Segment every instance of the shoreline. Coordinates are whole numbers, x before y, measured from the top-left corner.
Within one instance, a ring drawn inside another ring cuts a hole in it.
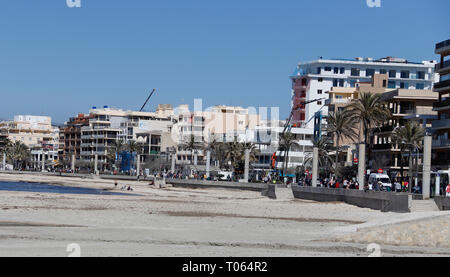
[[[424,255],[450,256],[450,246],[445,244],[450,238],[445,231],[450,214],[445,212],[400,214],[386,213],[356,207],[342,203],[322,203],[289,199],[270,200],[257,192],[214,188],[199,188],[195,189],[170,187],[160,188],[149,186],[147,181],[119,180],[119,185],[130,185],[134,191],[123,193],[140,195],[104,195],[64,194],[0,191],[0,224],[0,249],[0,255],[27,256],[66,256],[64,246],[68,243],[79,243],[87,256],[261,256],[261,249],[269,256],[366,256],[366,245],[371,242],[381,243],[385,256]],[[82,188],[107,189],[122,192],[114,187],[114,180],[93,178],[65,177],[34,174],[5,174],[0,172],[0,181],[19,181],[54,184]],[[75,228],[53,227],[55,226],[83,226]],[[28,252],[23,252],[22,245],[27,245]],[[427,236],[428,241],[420,240],[421,236]]]

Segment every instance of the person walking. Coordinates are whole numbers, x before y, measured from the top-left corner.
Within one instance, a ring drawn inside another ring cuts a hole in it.
[[[450,197],[450,182],[446,188],[446,196],[449,197]]]

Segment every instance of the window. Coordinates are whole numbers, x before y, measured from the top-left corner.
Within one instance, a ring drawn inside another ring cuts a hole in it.
[[[366,75],[367,77],[372,76],[375,74],[375,70],[373,69],[366,69]]]
[[[396,70],[389,70],[389,77],[392,78],[396,78],[396,72],[397,74]]]
[[[317,74],[321,74],[321,67],[318,67],[317,70]]]
[[[421,79],[424,80],[425,78],[425,72],[423,71],[418,71],[417,74],[417,79]]]
[[[345,74],[345,68],[341,67],[340,70],[340,74]]]
[[[416,89],[421,90],[425,89],[424,88],[424,84],[422,83],[417,83],[416,85]]]
[[[385,69],[380,69],[380,74],[387,74],[387,70]]]
[[[339,85],[340,87],[344,87],[344,80],[342,79],[339,80]]]
[[[409,88],[409,84],[404,82],[401,82],[400,84],[400,88],[403,89],[408,89]]]
[[[325,67],[325,71],[331,71],[332,70],[331,67]]]
[[[318,94],[322,94],[323,92],[323,90],[318,90]]]
[[[356,85],[356,80],[350,80],[350,87],[355,87]]]
[[[322,101],[318,101],[317,103],[318,105],[322,105]]]
[[[334,74],[338,74],[339,73],[339,69],[340,68],[336,67],[334,69]]]
[[[351,76],[360,76],[360,69],[354,68],[352,68],[351,71]]]
[[[336,87],[338,86],[338,81],[339,80],[335,79],[333,81],[333,86]]]
[[[387,81],[385,80],[383,80],[383,86],[385,89],[387,85]]]
[[[409,77],[410,73],[409,71],[401,71],[401,78],[403,78],[408,79],[410,76]]]
[[[323,82],[323,78],[319,78],[318,81],[319,82]]]
[[[394,81],[389,81],[388,84],[388,88],[394,88],[395,90],[396,86],[396,82]]]

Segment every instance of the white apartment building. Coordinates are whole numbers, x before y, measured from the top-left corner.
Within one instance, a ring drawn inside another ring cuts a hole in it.
[[[54,161],[58,159],[59,139],[59,128],[52,126],[52,122],[51,117],[45,116],[23,115],[16,115],[13,121],[9,121],[1,122],[0,125],[1,132],[13,143],[19,141],[31,149],[31,160],[35,168],[42,168],[42,161],[44,162],[44,166],[54,165]]]
[[[357,83],[364,82],[370,82],[374,74],[388,74],[389,77],[387,87],[391,89],[409,89],[432,90],[434,81],[438,80],[438,74],[435,73],[435,61],[425,61],[421,63],[414,63],[403,59],[387,57],[381,59],[375,60],[371,58],[357,58],[353,60],[337,59],[320,59],[315,61],[304,63],[300,63],[291,77],[293,83],[292,92],[292,105],[295,106],[303,102],[322,98],[329,99],[327,92],[333,87],[339,87],[346,88],[355,87]],[[328,113],[328,109],[325,103],[325,99],[302,107],[302,108],[294,112],[293,123],[301,124],[303,128],[314,129],[314,116],[317,112],[321,111],[325,117]]]
[[[160,117],[157,113],[149,112],[145,112],[131,111],[113,108],[105,107],[101,109],[94,108],[89,111],[92,117],[89,121],[89,126],[81,127],[81,160],[93,160],[96,154],[100,161],[106,162],[107,156],[114,141],[120,140],[125,143],[132,140],[139,141],[138,136],[144,136],[148,134],[145,139],[151,144],[157,142],[160,144],[161,133],[169,133],[172,131],[173,121],[173,117]],[[155,148],[156,145],[152,144],[145,148],[150,150],[154,153],[165,150],[159,148]],[[157,134],[159,140],[151,139],[151,134]]]

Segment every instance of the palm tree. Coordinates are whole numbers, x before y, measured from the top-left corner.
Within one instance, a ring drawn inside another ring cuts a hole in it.
[[[227,151],[225,156],[227,160],[231,163],[231,170],[234,174],[235,169],[239,167],[239,164],[242,159],[242,153],[244,152],[243,148],[243,144],[239,143],[236,138],[235,138],[233,142],[231,142],[227,143]]]
[[[336,145],[336,159],[335,163],[336,165],[335,172],[337,172],[339,163],[339,145],[343,139],[350,139],[354,141],[358,134],[356,132],[354,128],[355,119],[351,117],[348,110],[340,110],[329,114],[327,118],[327,134],[333,135]]]
[[[135,141],[134,140],[130,140],[128,143],[126,148],[132,153],[136,153],[139,154],[141,153],[143,148],[142,144]]]
[[[23,168],[23,162],[25,162],[29,160],[31,153],[29,149],[26,145],[19,141],[15,141],[17,142],[12,143],[8,146],[6,151],[8,159],[9,159],[13,161],[14,168]]]
[[[225,143],[221,142],[219,142],[214,138],[213,140],[204,144],[203,149],[205,153],[209,151],[211,152],[211,159],[212,159],[219,162],[219,167],[221,167],[225,161],[226,159],[226,152],[227,152]]]
[[[329,165],[333,163],[333,158],[328,153],[332,150],[332,146],[329,142],[329,138],[327,137],[321,137],[320,139],[312,141],[315,148],[318,148],[319,158],[319,167],[329,167]],[[304,160],[304,165],[306,166],[307,165],[312,166],[313,158],[314,157],[310,156]]]
[[[196,139],[194,135],[191,135],[188,141],[182,145],[182,147],[184,150],[191,151],[191,164],[192,164],[194,153],[194,151],[198,150],[202,148],[202,143],[199,143]]]
[[[395,129],[391,136],[392,140],[397,143],[398,143],[402,151],[408,150],[409,156],[409,191],[411,194],[412,182],[412,166],[413,168],[412,154],[415,149],[420,149],[424,138],[425,132],[424,128],[414,121],[409,121],[403,126]]]
[[[124,150],[125,150],[126,146],[123,142],[122,140],[114,140],[111,146],[111,151],[108,151],[107,159],[113,164],[115,164],[117,168],[117,163],[117,162],[119,154]]]
[[[243,142],[242,145],[242,149],[244,150],[242,154],[242,161],[245,161],[245,150],[250,150],[250,160],[249,158],[250,163],[254,162],[257,160],[257,156],[259,152],[259,151],[254,143],[248,142]]]
[[[283,175],[284,176],[287,169],[289,153],[293,145],[298,145],[298,143],[296,140],[296,136],[290,132],[287,132],[280,135],[280,147],[284,153],[283,172],[282,171]]]
[[[381,100],[381,94],[368,93],[360,93],[359,98],[352,101],[347,108],[349,116],[356,122],[359,122],[361,127],[359,131],[360,133],[359,137],[362,142],[367,149],[367,144],[368,142],[370,147],[370,129],[381,126],[391,115],[390,110],[384,106]],[[360,162],[365,164],[365,157],[360,157]]]

